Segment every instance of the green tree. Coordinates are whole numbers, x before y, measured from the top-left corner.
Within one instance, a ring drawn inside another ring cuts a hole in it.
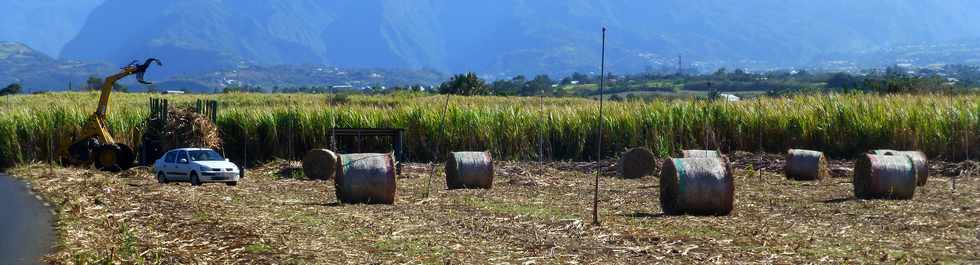
[[[860,77],[855,77],[849,74],[841,72],[834,74],[828,79],[826,83],[826,87],[832,89],[839,89],[843,90],[858,89],[861,85],[863,81]]]
[[[587,75],[579,73],[580,72],[574,72],[571,77],[572,82],[573,81],[577,81],[581,83],[591,83],[593,82],[592,78]]]
[[[727,75],[727,68],[723,67],[717,70],[712,74],[714,78],[718,79],[722,79],[726,77]]]
[[[512,96],[520,94],[527,82],[526,77],[522,75],[518,75],[509,80],[500,80],[494,81],[491,85],[492,90],[495,95],[506,96]]]
[[[113,91],[124,92],[129,92],[128,87],[124,85],[118,83],[114,83],[113,86]]]
[[[0,90],[0,96],[2,96],[18,94],[22,92],[22,86],[17,83],[13,83],[9,85]]]
[[[491,91],[485,83],[485,81],[481,79],[474,73],[471,72],[466,74],[460,74],[453,76],[450,80],[445,82],[440,85],[439,90],[439,94],[452,94],[468,96],[479,95],[489,95]]]
[[[99,90],[103,83],[103,81],[100,77],[94,76],[89,76],[86,82],[86,89],[90,91]]]
[[[224,87],[222,93],[239,93],[243,91],[242,87],[236,84],[232,84]]]
[[[543,92],[549,93],[553,90],[552,85],[553,82],[548,75],[539,75],[525,85],[520,94],[526,96],[538,95]]]

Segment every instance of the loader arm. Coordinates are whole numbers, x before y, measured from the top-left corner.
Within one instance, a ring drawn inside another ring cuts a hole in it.
[[[92,158],[88,154],[100,146],[116,146],[116,143],[108,128],[106,119],[109,111],[109,102],[111,94],[116,82],[130,75],[136,75],[139,82],[145,84],[152,84],[143,80],[143,76],[150,65],[155,62],[158,65],[162,65],[160,61],[154,58],[149,58],[142,64],[138,64],[134,61],[126,66],[121,68],[119,72],[113,75],[106,77],[100,89],[100,96],[96,111],[88,118],[78,134],[74,135],[70,138],[65,138],[60,141],[58,152],[59,157],[68,164],[79,165],[92,163]]]

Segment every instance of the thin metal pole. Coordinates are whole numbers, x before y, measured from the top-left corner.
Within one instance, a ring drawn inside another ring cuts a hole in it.
[[[541,122],[542,128],[539,134],[538,145],[539,143],[539,164],[543,165],[544,161],[544,135],[545,131],[543,127],[545,123],[544,120],[545,113],[544,102],[544,90],[541,90],[540,100],[539,100],[541,111]]]
[[[339,156],[340,152],[338,148],[338,144],[336,136],[337,122],[337,111],[338,113],[337,107],[336,96],[337,96],[335,88],[330,88],[333,90],[329,96],[329,100],[331,112],[331,117],[330,140],[330,145],[331,151],[336,152]]]
[[[599,128],[597,136],[596,159],[596,167],[594,188],[593,207],[593,225],[600,225],[598,211],[599,189],[599,181],[601,169],[600,164],[601,160],[602,148],[603,113],[604,89],[605,74],[604,65],[605,54],[606,32],[606,27],[602,27],[602,51],[601,56],[599,98],[600,96],[598,129]]]
[[[435,150],[430,173],[428,177],[425,198],[429,197],[431,192],[432,180],[434,176],[436,169],[436,163],[440,155],[439,148],[440,146],[438,141],[435,141]],[[444,126],[446,122],[446,118],[448,111],[448,107],[452,93],[446,93],[446,99],[443,113],[439,128],[437,132],[441,133],[444,129]]]

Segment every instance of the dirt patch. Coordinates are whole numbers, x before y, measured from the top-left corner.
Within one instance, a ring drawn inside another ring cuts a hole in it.
[[[316,264],[357,263],[590,263],[613,264],[662,263],[809,263],[907,263],[962,262],[980,259],[977,234],[980,224],[980,177],[958,177],[955,193],[950,187],[950,174],[939,173],[909,201],[855,200],[848,179],[833,178],[815,182],[793,182],[782,176],[781,156],[754,156],[735,154],[736,208],[730,217],[664,216],[658,202],[659,187],[655,177],[632,180],[617,178],[612,160],[599,163],[551,162],[546,164],[501,161],[496,164],[496,177],[493,190],[447,190],[442,165],[437,163],[434,178],[430,164],[404,164],[394,205],[337,205],[333,182],[281,177],[284,170],[294,171],[298,162],[281,161],[248,171],[248,175],[236,188],[214,183],[195,188],[186,183],[159,185],[148,171],[139,168],[113,175],[93,171],[58,169],[51,175],[42,166],[16,168],[14,174],[31,182],[34,189],[57,207],[62,245],[48,260],[54,263],[73,263],[80,257],[88,261],[141,262],[153,264],[193,263]],[[600,212],[602,226],[591,225],[592,183],[596,168],[602,171]],[[934,169],[956,168],[962,171],[972,165],[935,163]]]

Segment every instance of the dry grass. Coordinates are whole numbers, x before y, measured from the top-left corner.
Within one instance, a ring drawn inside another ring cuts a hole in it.
[[[278,162],[252,171],[236,188],[214,183],[195,188],[186,183],[160,185],[142,168],[114,175],[81,170],[57,169],[52,175],[41,165],[19,167],[10,173],[33,182],[33,188],[58,207],[58,227],[63,242],[49,260],[53,263],[99,262],[164,264],[183,263],[315,264],[418,263],[477,264],[490,263],[531,264],[578,263],[627,264],[662,263],[959,263],[980,261],[980,181],[975,170],[958,177],[954,194],[949,172],[975,167],[943,164],[934,168],[937,176],[910,201],[866,201],[853,199],[850,179],[837,177],[818,182],[798,182],[786,180],[779,171],[780,156],[733,155],[736,162],[736,210],[728,217],[662,216],[658,200],[658,182],[651,177],[633,181],[604,176],[602,190],[602,226],[590,226],[591,164],[499,162],[493,190],[445,190],[444,176],[433,179],[433,194],[425,199],[428,165],[407,164],[399,181],[396,205],[337,205],[332,182],[303,180],[297,163]],[[610,164],[603,163],[604,173],[614,174]]]

